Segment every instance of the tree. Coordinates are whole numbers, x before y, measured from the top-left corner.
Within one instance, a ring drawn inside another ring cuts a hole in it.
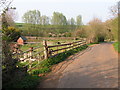
[[[109,34],[108,36],[110,40],[114,40],[118,41],[118,26],[119,18],[118,17],[119,13],[118,15],[119,6],[118,8],[119,5],[118,4],[120,4],[120,1],[119,3],[115,5],[113,6],[111,6],[110,11],[110,12],[113,17],[111,19],[107,20],[106,19],[105,26],[105,27]]]
[[[90,32],[93,32],[89,34],[91,35],[91,38],[94,43],[95,42],[104,41],[106,39],[107,35],[107,33],[104,27],[103,23],[100,19],[96,18],[92,18],[94,19],[92,20],[88,23],[90,30]]]
[[[14,21],[16,17],[15,15],[16,15],[14,11],[15,8],[13,9],[10,8],[6,10],[5,13],[2,14],[3,17],[2,21],[3,25],[2,23],[3,27],[2,28],[3,32],[2,30],[3,35],[2,39],[3,37],[3,40],[9,41],[7,42],[16,41],[21,34],[20,30],[17,29],[16,30]]]
[[[68,25],[75,25],[75,21],[74,18],[72,18],[68,20]]]
[[[83,25],[82,24],[82,19],[81,15],[78,15],[76,18],[76,24],[79,26]]]
[[[118,15],[118,9],[120,6],[118,4],[120,4],[120,3],[119,3],[113,6],[112,5],[110,9],[110,13],[111,13],[113,17],[117,17]],[[118,8],[118,6],[119,6],[119,7]]]
[[[52,25],[67,25],[67,20],[65,16],[61,13],[57,12],[54,12],[51,20]]]
[[[8,11],[6,11],[5,17],[7,21],[7,22],[9,25],[10,26],[15,26],[15,22],[14,24],[15,19],[17,19],[15,10],[11,9],[8,9]]]
[[[25,23],[36,24],[41,24],[40,20],[41,16],[40,11],[38,10],[30,10],[24,14],[22,18]]]
[[[118,24],[119,20],[118,22],[119,17],[117,17],[113,19],[110,25],[111,25],[111,29],[110,27],[111,31],[112,35],[113,33],[114,40],[117,40],[118,42],[118,31],[119,33],[118,28]]]
[[[30,33],[35,32],[35,30],[39,30],[38,29],[37,25],[40,24],[41,24],[41,15],[39,10],[30,10],[28,11],[24,14],[22,18],[25,23],[24,25],[24,29],[27,31],[28,35],[33,35]]]
[[[86,38],[87,37],[86,30],[83,28],[79,29],[78,29],[75,31],[75,35],[81,38]]]
[[[46,15],[42,15],[44,16],[41,16],[41,24],[44,25],[49,25],[49,19],[50,21],[49,17],[46,16]]]
[[[5,6],[2,11],[3,11],[2,14],[2,39],[3,37],[2,44],[2,67],[5,67],[3,68],[2,69],[2,78],[3,86],[5,89],[4,85],[12,80],[14,76],[14,72],[16,68],[16,66],[17,60],[12,58],[12,55],[9,44],[10,44],[9,39],[11,37],[7,36],[6,32],[7,34],[8,30],[9,24],[7,21],[6,14],[9,9],[15,9],[11,7],[10,8],[10,3],[11,5],[12,1],[2,0],[2,4],[4,4],[1,6]],[[11,32],[10,34],[12,34]]]

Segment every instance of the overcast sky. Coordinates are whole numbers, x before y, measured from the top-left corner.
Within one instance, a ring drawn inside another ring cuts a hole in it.
[[[93,17],[97,17],[101,19],[103,21],[104,21],[110,18],[111,16],[110,17],[110,12],[109,8],[117,3],[120,0],[14,0],[12,4],[14,6],[17,8],[16,11],[18,13],[18,17],[16,21],[17,22],[22,22],[22,18],[21,18],[25,12],[29,11],[27,10],[32,10],[37,9],[35,10],[40,10],[41,14],[42,15],[46,15],[50,17],[51,17],[53,12],[55,11],[63,13],[66,17],[67,19],[72,17],[75,18],[76,18],[77,15],[82,15],[82,20],[84,24],[85,24],[90,21]]]

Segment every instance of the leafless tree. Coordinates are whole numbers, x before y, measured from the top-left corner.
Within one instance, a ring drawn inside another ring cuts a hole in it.
[[[118,5],[120,8],[119,4],[119,3],[110,7],[110,13],[111,13],[113,17],[117,17],[118,15]]]

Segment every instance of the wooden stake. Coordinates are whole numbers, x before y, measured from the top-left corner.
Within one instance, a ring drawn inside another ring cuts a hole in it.
[[[45,59],[48,59],[49,54],[48,51],[47,41],[45,40],[43,40],[44,50],[45,50],[44,53]]]

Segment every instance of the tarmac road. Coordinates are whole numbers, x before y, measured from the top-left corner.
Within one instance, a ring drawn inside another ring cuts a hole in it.
[[[66,61],[62,62],[55,66],[54,67],[52,73],[51,73],[45,77],[47,78],[39,85],[39,88],[117,88],[118,86],[118,55],[115,51],[111,43],[100,43],[102,44],[98,44],[91,46],[85,50],[69,57]]]

